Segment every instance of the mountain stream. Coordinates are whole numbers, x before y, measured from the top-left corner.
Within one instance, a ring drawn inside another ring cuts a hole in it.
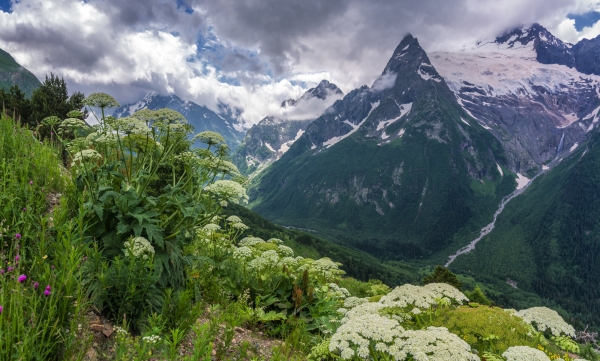
[[[459,256],[470,252],[475,249],[475,245],[485,236],[491,232],[495,228],[495,223],[499,214],[503,211],[504,207],[514,198],[519,195],[540,175],[544,173],[548,169],[546,169],[541,172],[537,174],[531,179],[521,188],[516,190],[506,197],[502,199],[499,207],[494,214],[492,222],[485,226],[480,230],[480,235],[466,246],[460,249],[454,254],[450,256],[445,266],[446,268]]]

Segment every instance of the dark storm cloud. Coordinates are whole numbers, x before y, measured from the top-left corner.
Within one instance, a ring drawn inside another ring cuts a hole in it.
[[[469,0],[446,1],[434,0],[295,0],[291,1],[269,0],[253,0],[240,2],[235,0],[200,0],[196,3],[205,8],[218,36],[248,47],[258,47],[262,55],[270,57],[274,69],[282,73],[295,69],[302,64],[334,66],[363,61],[363,66],[368,66],[375,53],[389,56],[404,34],[409,32],[418,37],[423,47],[435,50],[460,45],[461,41],[480,36],[494,36],[512,27],[535,22],[546,22],[547,27],[557,25],[557,19],[566,14],[565,9],[573,8],[578,0],[534,0],[530,1],[510,0],[506,1],[486,0],[477,1]],[[347,68],[355,70],[357,66]]]

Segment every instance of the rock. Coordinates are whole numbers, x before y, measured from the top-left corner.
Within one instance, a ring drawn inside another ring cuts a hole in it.
[[[114,331],[113,327],[109,324],[104,324],[102,332],[106,337],[110,337],[111,335]]]
[[[86,361],[94,361],[98,360],[98,355],[97,351],[94,348],[90,348],[87,352],[83,359]]]

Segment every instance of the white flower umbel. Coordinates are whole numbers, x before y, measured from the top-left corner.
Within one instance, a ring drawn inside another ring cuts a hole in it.
[[[102,156],[96,151],[92,149],[88,149],[80,151],[73,156],[73,161],[72,166],[75,166],[85,162],[92,162],[94,163],[99,161],[102,160]]]
[[[339,269],[340,263],[334,262],[330,259],[325,257],[315,261],[310,264],[310,272],[318,275],[325,278],[327,280],[331,280],[346,273]]]
[[[468,343],[463,340],[458,336],[449,332],[445,327],[429,327],[425,330],[408,330],[401,333],[387,351],[395,360],[404,360],[411,356],[413,361],[479,361],[479,357],[471,352],[471,348]]]
[[[233,252],[232,258],[236,259],[241,260],[246,260],[252,258],[252,251],[249,247],[245,246],[241,246],[243,247],[236,248]]]
[[[349,359],[356,355],[363,359],[368,359],[370,355],[370,348],[376,347],[380,352],[384,352],[395,339],[404,331],[397,321],[374,314],[368,314],[358,317],[354,317],[346,323],[339,327],[331,339],[329,349],[332,352],[339,352],[343,359]]]
[[[248,269],[253,271],[259,273],[263,271],[274,267],[278,265],[279,261],[279,256],[275,250],[269,250],[264,252],[258,257],[252,260],[248,265]]]
[[[151,255],[155,255],[155,250],[148,240],[143,237],[136,237],[124,243],[126,250],[124,251],[127,256],[130,252],[134,257],[139,258],[147,259]]]
[[[242,246],[253,246],[260,243],[264,243],[264,240],[260,239],[262,238],[254,237],[246,237],[239,241],[239,245]]]
[[[409,306],[413,306],[426,309],[436,304],[441,300],[445,303],[453,302],[459,304],[469,300],[467,297],[455,288],[449,285],[441,283],[432,283],[423,287],[407,284],[397,287],[389,293],[381,298],[379,302],[391,307],[399,307],[403,308]]]
[[[284,245],[278,245],[278,248],[281,255],[285,257],[291,257],[294,255],[294,251],[289,247]]]
[[[365,298],[360,298],[352,296],[353,297],[349,297],[344,300],[344,307],[347,308],[353,308],[362,304],[367,303],[368,303],[368,300]]]
[[[239,183],[229,180],[218,180],[204,188],[207,191],[215,194],[221,198],[231,202],[238,203],[242,201],[248,202],[248,197],[245,190]]]
[[[464,302],[468,302],[469,300],[464,294],[454,287],[448,284],[444,283],[430,283],[422,287],[429,290],[430,290],[436,294],[436,297],[442,299],[446,297],[452,301],[459,304],[463,304]]]
[[[232,215],[227,218],[226,221],[232,223],[242,223],[242,221],[238,216]]]
[[[537,349],[526,346],[514,346],[507,349],[502,355],[508,361],[549,361],[550,359],[545,353]]]
[[[342,299],[350,296],[350,292],[345,288],[341,287],[337,284],[333,283],[330,283],[329,286],[329,291],[333,292],[335,294],[340,298],[342,298]]]
[[[562,334],[567,335],[571,337],[575,337],[575,331],[573,327],[564,321],[562,317],[555,311],[546,307],[534,307],[516,312],[516,315],[522,318],[524,321],[533,326],[540,332],[544,332],[548,330],[555,336],[559,336]]]
[[[373,314],[378,314],[379,310],[388,307],[378,302],[367,302],[369,303],[364,303],[354,307],[346,313],[344,318],[341,321],[341,323],[345,323],[354,318],[359,317],[366,315]]]

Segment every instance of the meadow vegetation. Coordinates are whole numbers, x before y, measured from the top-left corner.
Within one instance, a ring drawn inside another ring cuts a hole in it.
[[[418,282],[408,266],[395,271],[391,267],[378,271],[386,280],[347,278],[338,259],[320,256],[341,254],[348,263],[357,255],[340,248],[310,247],[320,243],[307,235],[282,232],[281,238],[271,236],[229,209],[246,200],[246,181],[231,162],[223,137],[213,132],[195,133],[182,115],[172,110],[139,110],[130,117],[118,119],[105,115],[107,109],[119,105],[108,94],[94,93],[82,101],[99,123],[91,127],[85,122],[81,108],[47,117],[32,130],[3,114],[0,123],[0,360],[80,360],[89,359],[146,360],[507,360],[557,359],[572,360],[576,353],[596,361],[595,342],[577,344],[575,330],[555,312],[545,307],[516,311],[485,305],[487,299],[481,289],[472,290],[468,297],[457,288],[462,285],[448,270],[437,269],[424,286],[407,284],[391,289],[384,280]],[[273,342],[265,353],[250,341],[236,342],[237,334],[259,332]],[[103,346],[90,326],[92,317],[110,320],[111,331],[100,335]],[[205,145],[199,149],[190,147],[196,139]],[[376,274],[356,272],[358,278]],[[373,266],[368,259],[360,264]]]

